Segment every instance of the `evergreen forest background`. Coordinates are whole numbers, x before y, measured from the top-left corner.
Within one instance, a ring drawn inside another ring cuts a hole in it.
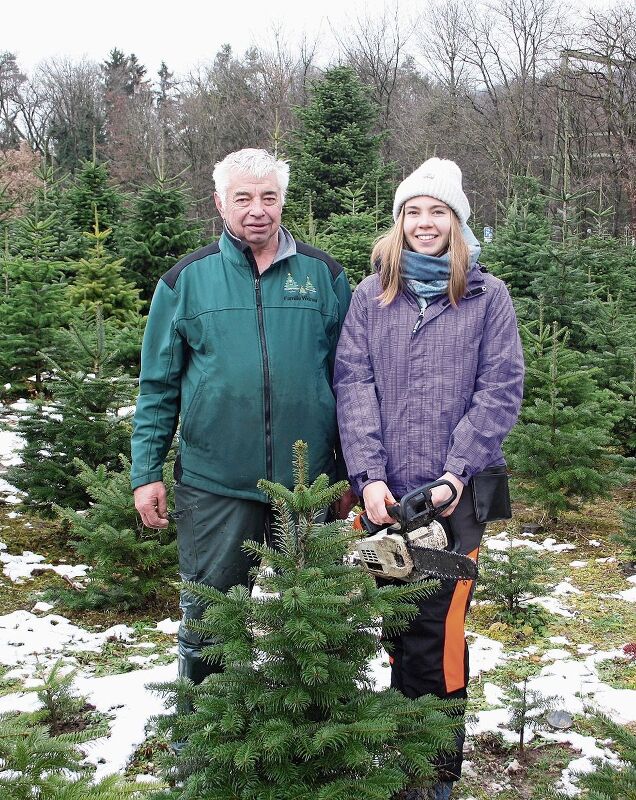
[[[331,64],[320,66],[312,42],[291,48],[278,30],[267,44],[237,55],[226,45],[208,64],[177,80],[165,63],[154,78],[134,56],[113,48],[101,64],[50,59],[27,76],[11,52],[0,53],[0,403],[28,398],[16,427],[25,447],[4,478],[21,492],[22,506],[92,568],[86,587],[57,587],[55,600],[70,609],[118,609],[138,613],[161,605],[174,589],[176,552],[173,533],[142,530],[129,491],[129,437],[145,318],[156,281],[182,256],[218,236],[221,228],[212,200],[214,163],[233,149],[262,146],[291,161],[291,182],[283,221],[296,236],[327,251],[343,264],[353,287],[369,272],[372,242],[389,226],[393,187],[425,159],[434,155],[458,161],[472,208],[471,226],[483,245],[481,262],[508,284],[518,315],[528,371],[521,419],[505,444],[515,499],[524,516],[553,530],[573,511],[608,501],[614,520],[622,519],[621,548],[635,560],[634,485],[636,426],[636,10],[627,4],[584,15],[574,31],[551,2],[493,2],[488,11],[453,0],[431,6],[426,40],[405,32],[399,14],[357,20],[339,36]]]

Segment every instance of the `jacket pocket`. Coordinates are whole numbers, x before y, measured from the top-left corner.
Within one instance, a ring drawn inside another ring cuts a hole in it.
[[[183,440],[190,444],[195,444],[191,439],[191,435],[194,427],[193,423],[203,404],[203,399],[208,376],[204,372],[200,378],[193,396],[181,425],[181,436]]]

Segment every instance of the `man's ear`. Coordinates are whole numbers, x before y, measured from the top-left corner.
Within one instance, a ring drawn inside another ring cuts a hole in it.
[[[216,207],[220,215],[224,218],[224,212],[222,200],[221,196],[218,193],[214,192],[214,199]]]

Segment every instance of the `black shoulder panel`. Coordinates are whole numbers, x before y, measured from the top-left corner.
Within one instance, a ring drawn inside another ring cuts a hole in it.
[[[300,241],[296,241],[297,253],[318,259],[327,265],[330,270],[333,279],[337,278],[340,273],[343,272],[343,266],[326,253],[306,243]]]
[[[206,257],[220,252],[219,243],[214,242],[185,256],[179,261],[168,271],[160,278],[172,289],[173,289],[182,270],[190,264]]]
[[[478,267],[481,273],[489,273],[489,271],[488,267],[480,262],[478,262]]]

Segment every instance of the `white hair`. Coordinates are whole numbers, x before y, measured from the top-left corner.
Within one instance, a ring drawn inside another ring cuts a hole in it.
[[[282,160],[277,159],[264,149],[246,148],[229,154],[225,158],[215,164],[213,172],[213,178],[217,194],[221,197],[222,203],[226,205],[227,193],[232,176],[236,174],[243,174],[258,178],[262,178],[274,173],[281,193],[281,203],[284,203],[289,180],[289,164]]]

